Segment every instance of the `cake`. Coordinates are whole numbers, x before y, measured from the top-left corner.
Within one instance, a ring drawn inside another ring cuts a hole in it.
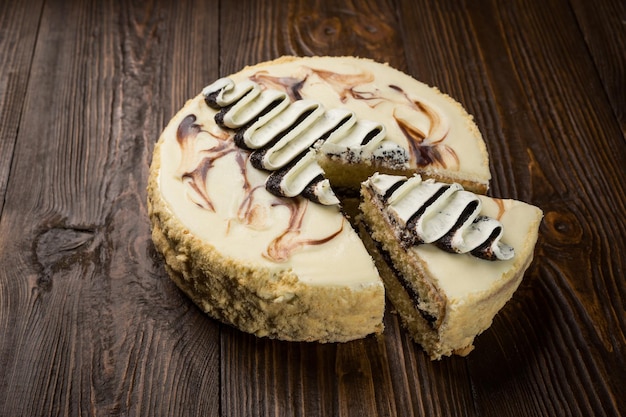
[[[490,178],[486,146],[474,122],[461,105],[448,96],[387,65],[355,57],[286,57],[254,65],[211,83],[176,114],[164,130],[154,150],[148,185],[148,205],[154,245],[164,258],[166,270],[177,286],[211,317],[255,335],[291,341],[343,342],[382,332],[386,292],[378,268],[384,268],[379,249],[385,246],[358,235],[355,218],[346,215],[346,195],[357,193],[363,183],[379,175],[410,177],[417,174],[426,181],[453,183],[480,194],[487,191]],[[360,227],[376,227],[363,220]],[[364,218],[375,219],[373,212]]]
[[[513,295],[532,259],[542,214],[541,210],[529,204],[515,200],[491,198],[466,191],[458,184],[439,183],[416,176],[409,177],[375,174],[362,185],[362,237],[373,255],[386,287],[386,293],[412,338],[434,359],[453,354],[466,355],[473,349],[474,338],[490,326],[495,315]]]

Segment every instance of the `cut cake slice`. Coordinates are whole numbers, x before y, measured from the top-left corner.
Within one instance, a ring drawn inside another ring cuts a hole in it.
[[[464,356],[472,350],[474,338],[490,326],[494,317],[514,293],[532,259],[542,213],[538,208],[520,201],[496,199],[471,193],[462,189],[461,185],[437,183],[431,180],[424,181],[418,176],[410,177],[376,174],[362,184],[362,210],[361,237],[374,259],[385,285],[387,295],[411,336],[434,359],[455,354]]]

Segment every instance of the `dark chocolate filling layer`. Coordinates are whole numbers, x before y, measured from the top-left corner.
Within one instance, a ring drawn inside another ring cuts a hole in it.
[[[421,299],[419,295],[399,270],[395,266],[389,252],[385,250],[379,242],[373,239],[372,238],[377,250],[387,265],[392,271],[398,280],[398,281],[404,289],[411,300],[415,309],[420,315],[430,326],[434,330],[436,330],[436,326],[437,318],[428,312],[423,310],[419,306]],[[366,223],[362,222],[362,224],[366,232],[371,236],[372,232],[371,228]]]

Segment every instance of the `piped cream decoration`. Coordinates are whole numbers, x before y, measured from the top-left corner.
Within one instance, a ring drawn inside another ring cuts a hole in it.
[[[247,80],[238,85],[229,78],[222,78],[207,86],[202,92],[208,105],[221,110],[216,116],[216,122],[225,127],[239,130],[235,137],[235,142],[244,149],[253,150],[252,159],[254,167],[271,171],[281,170],[265,184],[269,191],[279,196],[293,197],[302,193],[311,197],[316,202],[327,205],[339,204],[328,181],[323,178],[323,169],[317,164],[316,153],[312,148],[321,148],[323,152],[336,155],[350,155],[350,164],[369,164],[382,161],[390,169],[406,169],[408,165],[408,155],[404,148],[395,143],[385,139],[385,126],[380,123],[357,119],[354,113],[346,109],[333,109],[326,111],[320,102],[313,100],[297,100],[290,104],[286,93],[271,89],[263,89],[257,84]],[[309,192],[304,193],[308,186]]]
[[[486,216],[479,216],[482,208],[481,200],[473,193],[466,191],[458,184],[445,184],[429,180],[423,181],[419,174],[410,178],[380,174],[375,174],[366,183],[387,205],[385,211],[403,233],[401,237],[410,245],[422,243],[440,243],[439,247],[454,253],[468,253],[484,259],[495,260],[508,260],[514,256],[514,248],[501,242],[503,227],[499,221]]]

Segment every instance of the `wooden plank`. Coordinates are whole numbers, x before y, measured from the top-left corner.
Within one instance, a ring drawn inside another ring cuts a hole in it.
[[[3,210],[5,193],[22,111],[37,31],[43,3],[41,0],[31,0],[33,1],[3,2],[0,6],[0,55],[2,59],[0,63],[0,217]]]
[[[623,36],[619,30],[624,7],[611,0],[592,6],[573,0],[523,1],[375,1],[206,2],[48,1],[44,3],[4,2],[0,9],[0,319],[0,415],[454,415],[466,416],[621,415],[626,414],[626,333],[623,237],[626,233],[625,171],[623,73]],[[352,54],[387,61],[459,99],[476,117],[492,154],[493,195],[519,198],[539,204],[546,211],[535,261],[521,287],[467,359],[453,357],[434,363],[406,336],[394,314],[387,312],[385,334],[345,344],[299,344],[259,339],[210,320],[170,283],[150,241],[144,190],[154,141],[173,113],[206,84],[245,65],[285,54]]]
[[[8,415],[213,415],[219,413],[219,328],[196,309],[169,281],[151,243],[144,191],[152,148],[163,126],[179,106],[217,74],[217,16],[198,2],[156,3],[77,1],[47,1],[43,12],[8,185],[6,204],[0,223],[0,335],[0,409]]]
[[[582,0],[571,0],[570,2],[587,44],[596,69],[604,86],[605,92],[611,104],[621,127],[622,133],[626,138],[626,3],[620,0],[604,1],[601,6],[595,3]]]
[[[222,54],[220,73],[224,75],[235,72],[245,66],[286,55],[306,56],[317,55],[351,55],[371,58],[383,62],[387,62],[399,69],[404,69],[406,65],[404,58],[401,35],[397,30],[397,22],[393,1],[353,1],[335,2],[326,0],[277,2],[264,3],[247,0],[236,4],[227,3],[222,5],[220,24],[223,32],[221,50],[229,52]]]
[[[567,1],[528,2],[439,2],[427,6],[405,1],[399,14],[420,31],[407,33],[407,44],[424,44],[427,48],[422,56],[408,53],[409,68],[460,99],[474,114],[490,148],[494,195],[525,199],[542,207],[545,213],[536,259],[514,299],[497,318],[489,331],[477,340],[478,349],[493,349],[490,355],[472,353],[468,360],[480,415],[522,414],[527,415],[617,415],[624,410],[625,390],[619,380],[625,380],[624,347],[626,328],[624,313],[624,255],[612,245],[623,240],[626,201],[623,183],[614,179],[623,177],[626,154],[620,129],[579,29]]]

